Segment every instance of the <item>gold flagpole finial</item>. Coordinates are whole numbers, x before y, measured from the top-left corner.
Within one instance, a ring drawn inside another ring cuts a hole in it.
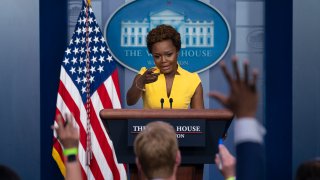
[[[87,4],[87,6],[91,6],[91,0],[85,0],[85,1]]]

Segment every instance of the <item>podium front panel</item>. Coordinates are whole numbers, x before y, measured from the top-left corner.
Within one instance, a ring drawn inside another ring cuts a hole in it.
[[[226,132],[226,130],[230,124],[230,121],[220,120],[222,121],[216,120],[215,121],[209,120],[204,120],[205,124],[205,147],[179,147],[181,152],[182,158],[182,164],[214,164],[215,155],[218,149],[218,140],[223,137]],[[104,122],[105,126],[113,143],[115,150],[118,162],[121,163],[135,163],[135,157],[134,152],[132,146],[128,145],[128,120],[124,119],[119,119],[113,120],[109,119]],[[158,119],[145,120],[149,122],[160,120]]]

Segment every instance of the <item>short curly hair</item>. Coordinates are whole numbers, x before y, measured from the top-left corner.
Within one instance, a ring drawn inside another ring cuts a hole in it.
[[[178,52],[181,48],[181,39],[180,34],[176,29],[169,25],[161,24],[163,25],[159,25],[155,28],[150,31],[147,36],[147,47],[149,52],[152,53],[152,47],[155,43],[170,39],[177,50]]]

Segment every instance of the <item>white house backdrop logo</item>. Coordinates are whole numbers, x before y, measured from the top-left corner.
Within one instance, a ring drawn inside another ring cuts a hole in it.
[[[147,0],[139,0],[127,4],[121,8],[110,18],[105,27],[105,33],[108,44],[111,50],[118,62],[127,68],[137,72],[141,67],[145,66],[149,68],[154,66],[153,60],[146,47],[146,37],[149,31],[160,24],[168,24],[174,27],[180,33],[182,44],[178,59],[179,64],[184,68],[192,72],[200,72],[209,68],[218,62],[224,55],[229,47],[231,38],[230,29],[228,23],[218,10],[202,2],[194,0],[178,0],[172,1],[154,0],[151,3]]]
[[[146,43],[145,39],[150,29],[152,29],[160,24],[170,24],[176,28],[181,35],[182,44],[182,48],[191,47],[214,47],[214,23],[212,20],[207,22],[207,21],[200,22],[198,21],[193,21],[190,19],[185,19],[183,14],[167,9],[166,9],[154,14],[151,14],[149,18],[146,18],[141,21],[121,21],[121,47],[145,47]]]

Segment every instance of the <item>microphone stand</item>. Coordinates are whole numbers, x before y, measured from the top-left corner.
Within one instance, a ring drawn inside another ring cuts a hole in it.
[[[170,109],[172,109],[173,99],[171,98],[169,99],[170,105]]]
[[[161,109],[163,109],[163,107],[164,99],[162,97],[160,100],[161,105]]]

